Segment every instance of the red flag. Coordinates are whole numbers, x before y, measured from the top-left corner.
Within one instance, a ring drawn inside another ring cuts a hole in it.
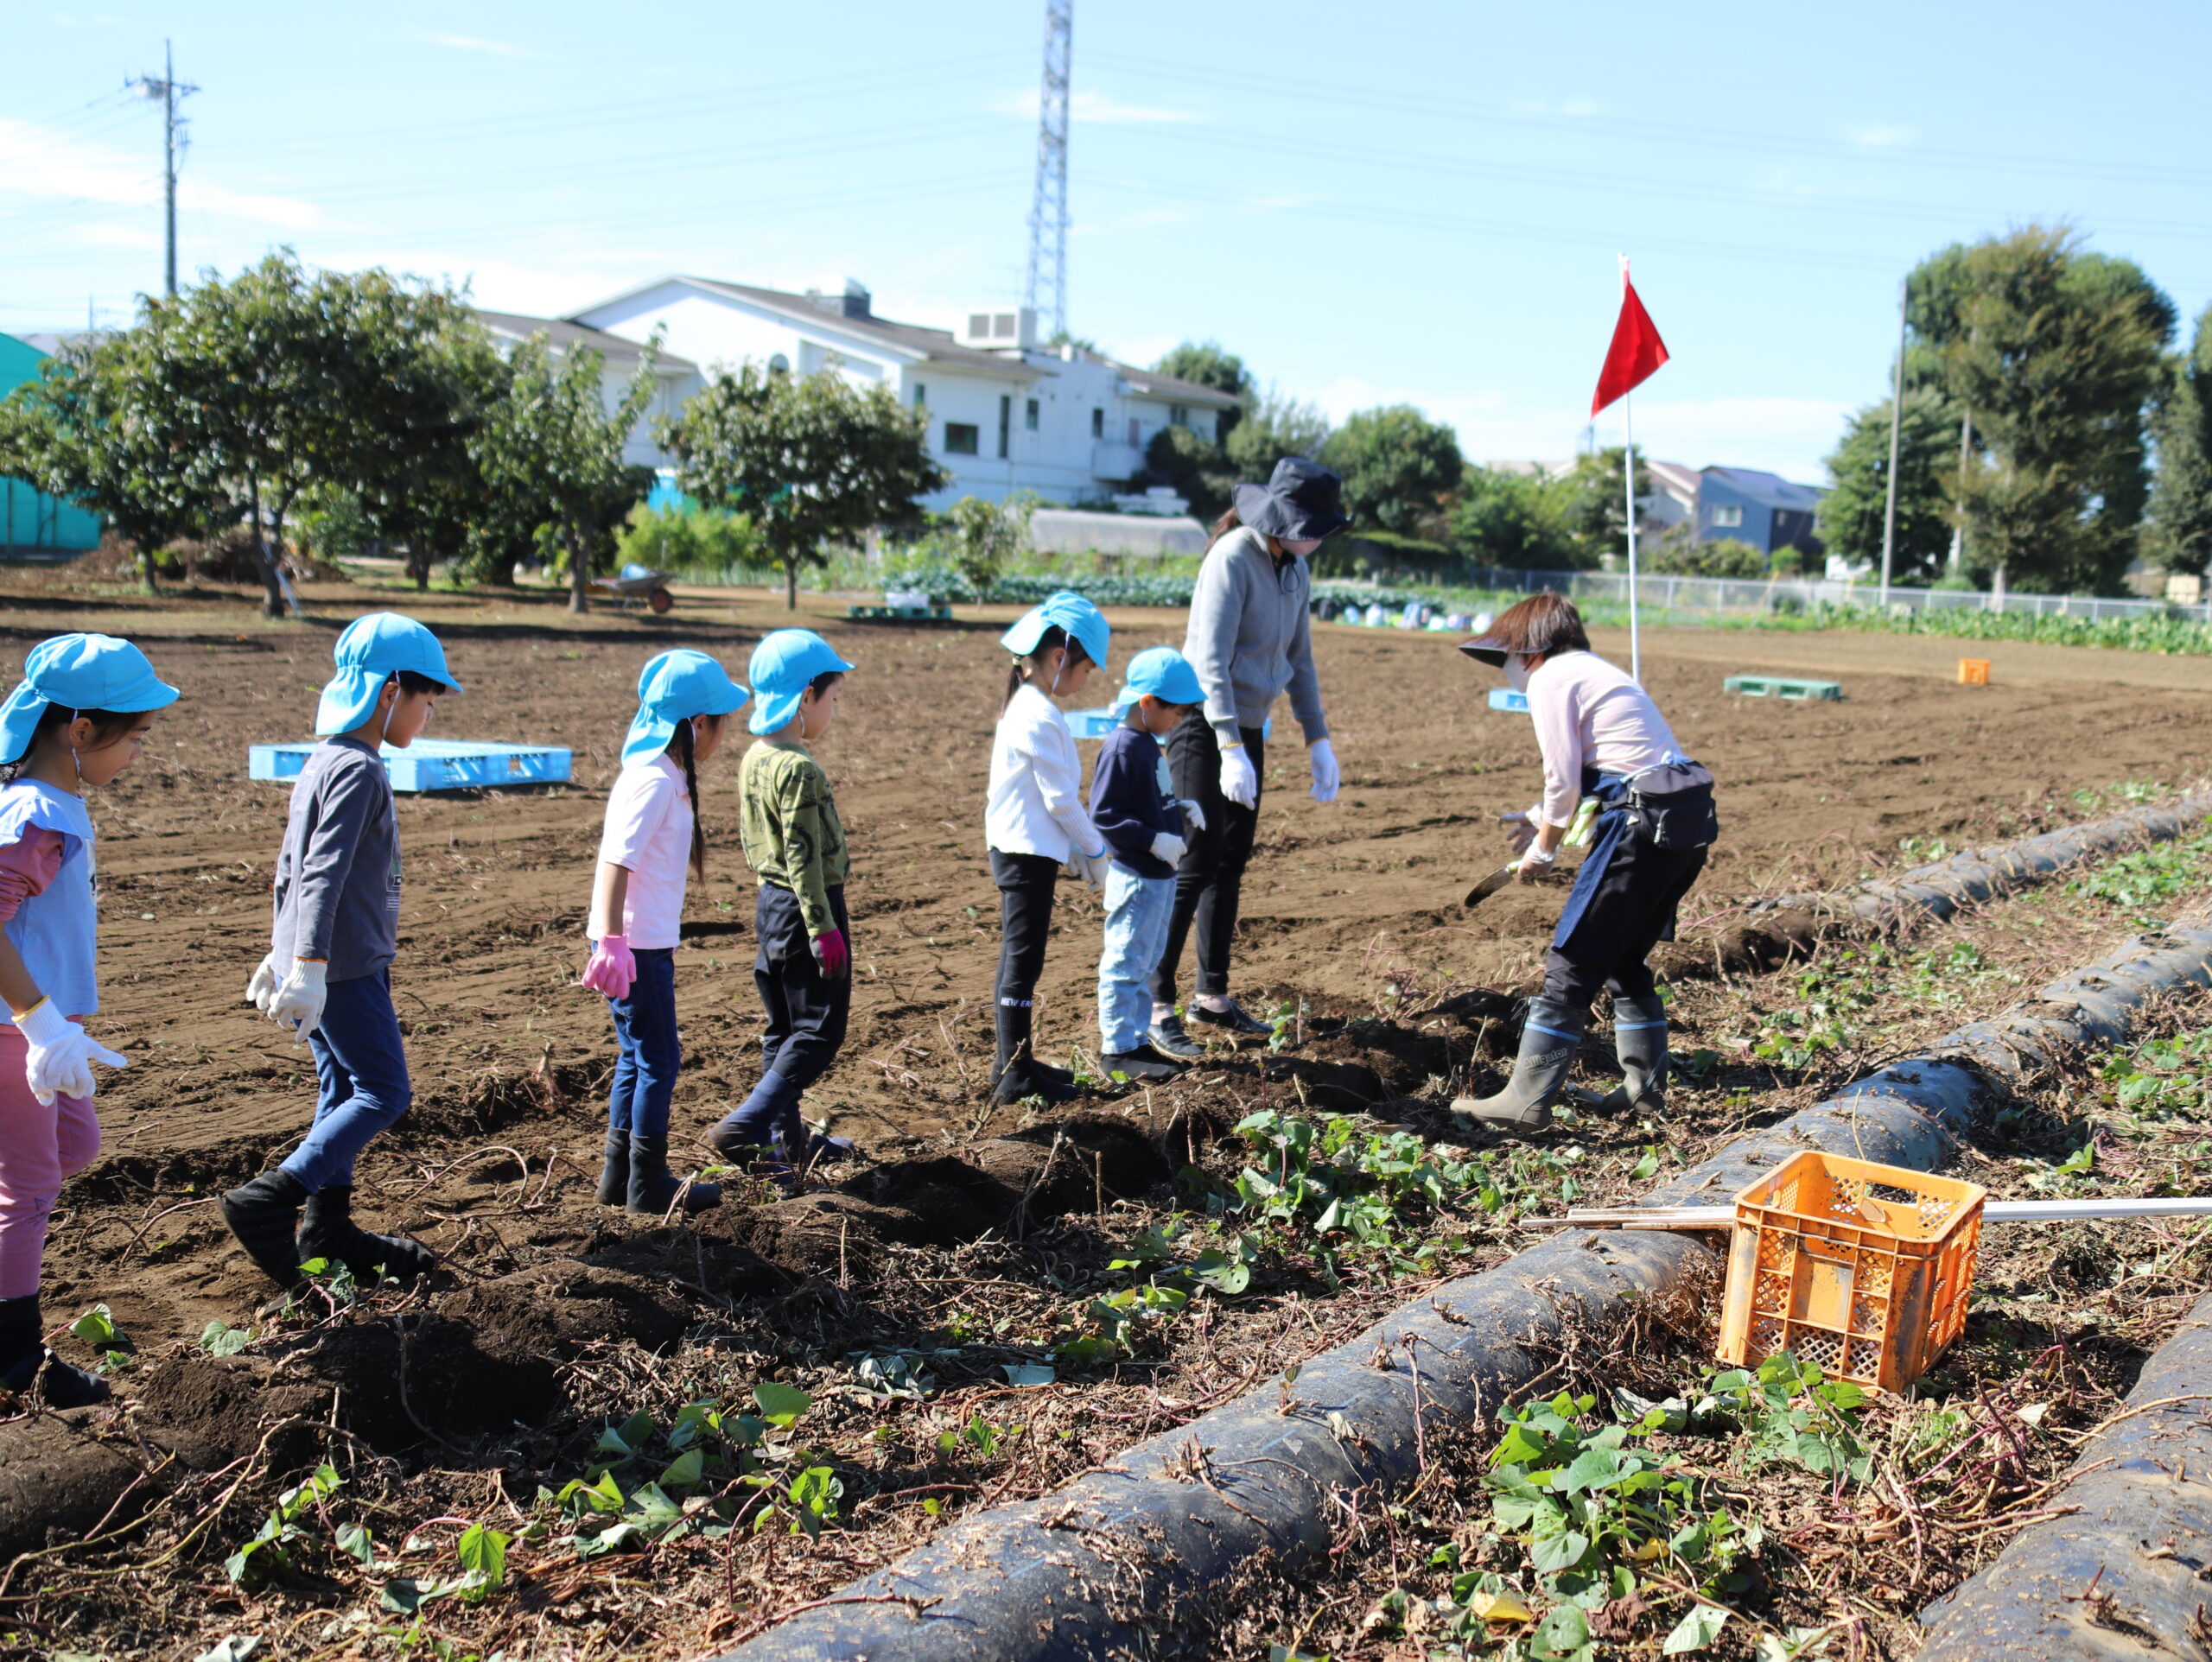
[[[1613,337],[1598,383],[1591,411],[1592,416],[1643,382],[1669,359],[1669,353],[1630,282],[1625,257],[1622,263],[1623,300]]]

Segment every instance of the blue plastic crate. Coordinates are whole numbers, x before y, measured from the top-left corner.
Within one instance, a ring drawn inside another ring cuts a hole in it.
[[[1078,739],[1102,739],[1109,736],[1121,724],[1124,712],[1111,706],[1104,708],[1071,711],[1066,714],[1066,720],[1072,735]],[[1263,721],[1262,739],[1271,737],[1272,720]]]
[[[571,777],[572,752],[567,748],[420,739],[404,750],[384,745],[380,754],[395,791],[410,792],[563,783]],[[287,782],[298,777],[315,745],[301,744],[251,745],[249,752],[249,777],[260,781]]]
[[[1525,692],[1505,688],[1498,688],[1491,689],[1488,695],[1489,707],[1495,710],[1526,714],[1529,713],[1529,705]]]

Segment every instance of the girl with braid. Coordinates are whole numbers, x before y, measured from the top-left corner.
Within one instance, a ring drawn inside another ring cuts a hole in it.
[[[664,1215],[681,1200],[685,1211],[699,1211],[719,1203],[719,1185],[677,1178],[668,1168],[668,1137],[671,1098],[682,1057],[677,1023],[673,962],[690,872],[705,876],[705,847],[697,817],[697,768],[721,745],[728,716],[747,704],[750,695],[708,654],[683,648],[658,655],[646,663],[638,682],[640,705],[622,747],[622,771],[609,795],[590,916],[591,955],[582,984],[607,997],[620,1049],[610,1097],[608,1130],[598,1201],[634,1213]]]

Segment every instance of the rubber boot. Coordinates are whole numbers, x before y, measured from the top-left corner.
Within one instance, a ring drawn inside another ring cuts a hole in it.
[[[772,1070],[765,1074],[742,1103],[713,1128],[708,1139],[715,1152],[732,1164],[746,1167],[752,1175],[770,1178],[788,1194],[797,1194],[804,1185],[798,1168],[784,1156],[783,1145],[791,1122],[799,1119],[798,1107],[800,1094],[783,1075]]]
[[[682,1190],[683,1209],[687,1214],[705,1210],[720,1204],[721,1185],[693,1180],[687,1186],[669,1170],[666,1132],[651,1135],[633,1133],[629,1138],[627,1209],[632,1214],[661,1216],[668,1213]]]
[[[257,1266],[276,1285],[289,1291],[301,1281],[296,1242],[300,1209],[309,1196],[305,1185],[289,1173],[277,1167],[223,1195],[219,1205],[226,1225]]]
[[[1071,1074],[1064,1084],[1034,1063],[1031,1045],[1033,1012],[1028,1005],[1009,1005],[1001,1002],[995,1012],[996,1054],[992,1078],[992,1101],[1007,1105],[1037,1096],[1051,1105],[1071,1101],[1079,1094],[1073,1086]]]
[[[111,1392],[106,1381],[57,1357],[43,1345],[39,1294],[0,1301],[0,1385],[19,1396],[30,1394],[35,1385],[37,1396],[49,1407],[59,1409],[83,1407],[107,1400]]]
[[[435,1254],[410,1236],[376,1234],[356,1226],[350,1213],[355,1188],[351,1184],[333,1184],[307,1198],[296,1243],[298,1259],[302,1264],[319,1259],[334,1265],[344,1263],[359,1284],[371,1284],[379,1274],[396,1281],[410,1281],[430,1272],[436,1266]]]
[[[1628,1110],[1651,1116],[1664,1114],[1664,1091],[1669,1073],[1667,1017],[1662,1001],[1656,994],[1637,998],[1615,998],[1613,1015],[1616,1053],[1624,1080],[1596,1104],[1596,1112],[1611,1114]]]
[[[628,1132],[609,1129],[605,1144],[602,1170],[595,1193],[597,1202],[605,1206],[626,1206],[628,1196],[630,1162]]]
[[[1586,1024],[1586,1013],[1540,997],[1530,1002],[1512,1075],[1503,1090],[1487,1098],[1460,1097],[1451,1105],[1453,1112],[1503,1129],[1537,1130],[1551,1124],[1553,1103],[1560,1097]]]

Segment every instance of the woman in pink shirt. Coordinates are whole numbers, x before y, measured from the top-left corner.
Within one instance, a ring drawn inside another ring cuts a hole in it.
[[[1666,1014],[1645,958],[1656,942],[1671,937],[1678,904],[1697,877],[1717,832],[1710,772],[1686,757],[1649,695],[1623,670],[1594,655],[1578,611],[1564,596],[1543,593],[1515,605],[1462,651],[1504,671],[1509,684],[1526,693],[1545,771],[1543,799],[1524,813],[1504,815],[1522,880],[1548,870],[1582,798],[1598,798],[1592,846],[1578,872],[1548,954],[1543,993],[1530,1002],[1512,1078],[1497,1094],[1457,1099],[1453,1109],[1501,1127],[1527,1130],[1548,1126],[1600,988],[1611,993],[1617,1052],[1624,1083],[1598,1104],[1601,1110],[1660,1113],[1668,1070]]]
[[[681,1200],[687,1212],[718,1204],[719,1185],[676,1178],[668,1166],[668,1132],[674,1086],[681,1065],[673,966],[690,871],[704,874],[704,843],[696,818],[696,767],[720,749],[729,714],[743,707],[751,695],[706,653],[682,648],[658,655],[646,663],[638,683],[640,706],[623,744],[621,771],[609,795],[588,929],[592,954],[581,983],[608,999],[619,1045],[598,1201],[640,1214],[665,1215]]]

